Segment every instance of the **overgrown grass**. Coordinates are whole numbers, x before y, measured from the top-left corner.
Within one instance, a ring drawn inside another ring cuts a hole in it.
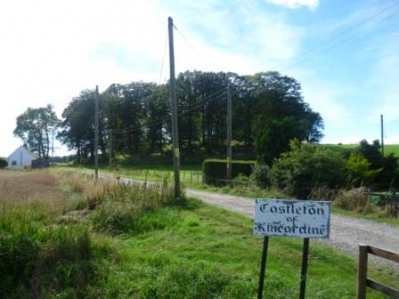
[[[51,172],[23,173],[23,184],[34,190],[41,190],[43,195],[32,199],[29,192],[19,192],[6,173],[0,172],[0,184],[8,186],[6,191],[2,188],[0,215],[0,298],[256,298],[263,239],[252,235],[252,219],[206,205],[194,199],[189,199],[177,205],[173,204],[171,188],[167,182],[158,187],[146,185],[127,185],[106,181],[95,182],[92,178],[71,173]],[[310,252],[306,298],[355,298],[357,263],[348,257],[312,241]],[[264,298],[298,298],[302,247],[301,240],[289,238],[270,238]],[[369,274],[389,284],[399,288],[397,273],[382,273],[371,269]],[[374,292],[368,292],[368,298],[385,298]],[[52,180],[56,182],[48,188],[42,187]],[[37,180],[38,175],[43,176],[43,180]],[[53,190],[46,194],[45,189]]]

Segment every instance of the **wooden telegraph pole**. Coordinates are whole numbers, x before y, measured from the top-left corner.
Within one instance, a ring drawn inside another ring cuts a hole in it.
[[[180,158],[178,140],[178,133],[177,110],[176,98],[175,81],[175,68],[174,53],[173,30],[173,20],[170,16],[168,19],[169,45],[170,69],[170,79],[171,101],[171,105],[172,127],[172,143],[173,151],[174,173],[174,195],[175,201],[179,201],[180,197],[180,175],[179,171],[180,165]]]
[[[98,178],[98,146],[99,138],[98,134],[99,126],[98,112],[99,108],[98,107],[99,97],[98,86],[96,86],[95,99],[95,177],[96,181]]]
[[[232,137],[232,106],[231,99],[230,84],[228,84],[227,91],[227,180],[230,182],[232,178],[232,149],[231,145]]]
[[[381,122],[381,151],[383,157],[384,155],[384,128],[383,123],[384,125],[383,117],[382,113],[380,116]]]

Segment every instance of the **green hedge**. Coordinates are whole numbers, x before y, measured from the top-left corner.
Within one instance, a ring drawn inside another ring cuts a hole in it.
[[[8,163],[6,159],[2,158],[0,158],[0,169],[6,168],[8,165]]]
[[[226,185],[230,183],[227,179],[227,160],[221,159],[206,159],[203,163],[203,183],[211,185],[220,186]],[[233,161],[231,162],[232,166],[232,179],[236,178],[239,175],[250,176],[253,168],[257,161]]]

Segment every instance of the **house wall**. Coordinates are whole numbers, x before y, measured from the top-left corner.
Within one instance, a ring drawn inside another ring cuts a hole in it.
[[[21,147],[14,151],[8,158],[8,167],[11,168],[17,168],[30,167],[34,158],[25,148]]]

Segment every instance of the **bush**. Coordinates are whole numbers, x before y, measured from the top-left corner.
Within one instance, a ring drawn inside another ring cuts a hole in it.
[[[264,164],[256,164],[253,168],[252,176],[257,186],[261,188],[268,188],[271,186],[270,175],[270,168],[268,165]]]
[[[346,167],[349,173],[349,177],[353,185],[357,187],[361,186],[363,184],[368,185],[371,180],[379,174],[382,170],[382,168],[375,170],[371,169],[371,163],[366,158],[359,154],[351,153],[346,163]]]
[[[345,167],[345,162],[343,156],[339,153],[315,145],[307,144],[302,144],[296,141],[291,143],[291,151],[285,153],[278,159],[274,163],[270,171],[270,179],[273,186],[283,190],[294,197],[305,199],[309,197],[311,190],[323,187],[332,188],[330,189],[342,188],[347,178]]]
[[[203,183],[211,185],[222,186],[231,183],[226,179],[227,171],[227,161],[220,159],[208,159],[203,162]],[[251,175],[253,166],[255,165],[255,161],[232,161],[232,179],[236,178],[237,176],[242,175],[249,177]]]
[[[3,169],[7,167],[8,165],[8,163],[6,159],[2,158],[0,158],[0,169]]]

